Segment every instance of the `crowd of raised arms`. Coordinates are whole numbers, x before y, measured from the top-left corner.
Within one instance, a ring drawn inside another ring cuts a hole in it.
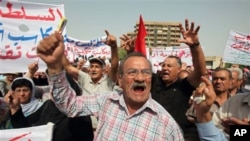
[[[250,109],[250,91],[247,86],[250,74],[248,69],[241,69],[240,65],[232,64],[229,69],[220,65],[215,70],[210,70],[206,68],[205,56],[198,35],[200,26],[196,26],[194,22],[190,22],[186,19],[184,25],[180,24],[179,26],[182,36],[179,42],[189,46],[192,56],[192,66],[185,66],[179,57],[175,56],[169,56],[163,60],[159,60],[162,69],[156,73],[153,72],[151,62],[143,54],[134,51],[135,38],[131,38],[125,35],[118,37],[123,41],[122,48],[127,51],[127,55],[123,60],[119,61],[118,53],[117,38],[111,34],[106,30],[107,39],[103,42],[111,48],[111,59],[99,57],[82,57],[78,58],[76,63],[70,62],[64,52],[64,42],[63,37],[60,32],[56,31],[48,36],[41,40],[37,46],[37,56],[46,63],[47,67],[46,72],[38,72],[39,69],[38,62],[34,62],[27,67],[27,72],[23,73],[4,73],[4,79],[0,80],[0,129],[9,129],[29,127],[44,125],[50,122],[54,123],[53,136],[52,141],[90,141],[94,140],[149,141],[214,141],[229,140],[230,125],[249,125]]]

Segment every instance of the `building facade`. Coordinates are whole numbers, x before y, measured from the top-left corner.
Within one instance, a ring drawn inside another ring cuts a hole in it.
[[[181,37],[179,26],[180,23],[176,22],[156,22],[144,21],[144,24],[147,31],[147,35],[145,38],[145,42],[147,47],[162,47],[175,46],[179,46],[180,44],[179,42],[178,44],[178,39],[182,38]],[[139,27],[139,23],[138,21],[134,27],[134,31],[132,32],[127,33],[127,35],[131,37],[135,37],[137,34]]]
[[[224,66],[221,66],[221,57],[219,56],[205,56],[206,64],[206,68],[209,69],[214,69],[220,66],[222,67]]]
[[[179,27],[180,22],[160,22],[144,21],[144,24],[147,31],[147,36],[145,37],[145,41],[146,47],[167,47],[180,46],[180,43],[178,43],[178,39],[182,38],[181,37],[181,33]],[[207,56],[205,57],[206,61],[206,65],[207,69],[214,69],[220,65],[220,63],[221,57],[217,56]],[[134,27],[134,31],[133,32],[129,32],[128,31],[127,36],[133,37],[136,37],[139,27],[139,23],[138,21]]]

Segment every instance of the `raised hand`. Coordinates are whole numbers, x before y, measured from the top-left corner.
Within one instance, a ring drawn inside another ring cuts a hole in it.
[[[185,30],[182,25],[183,24],[179,24],[179,27],[183,37],[184,38],[179,40],[180,43],[184,43],[188,45],[190,47],[194,47],[199,46],[199,41],[198,34],[200,27],[201,26],[198,26],[195,28],[194,22],[191,22],[191,26],[189,28],[189,23],[187,18],[185,21]]]
[[[39,43],[37,47],[37,54],[47,65],[48,69],[52,68],[53,69],[60,67],[62,67],[62,58],[64,54],[64,47],[63,36],[57,31],[54,32],[54,33],[46,37],[42,40]]]
[[[201,77],[202,82],[200,86],[196,88],[193,95],[194,99],[193,103],[195,110],[196,108],[197,118],[198,122],[206,122],[210,120],[211,120],[210,107],[211,109],[212,104],[213,104],[216,97],[216,95],[213,88],[212,84],[210,80],[204,76]],[[202,97],[204,95],[205,97],[206,98],[198,103],[195,100],[196,97]]]
[[[86,58],[82,57],[84,58],[79,58],[77,64],[77,68],[81,70],[83,65],[88,61],[84,59]]]
[[[38,63],[39,62],[35,62],[28,65],[28,67],[29,73],[34,74],[38,71],[39,68]]]
[[[137,38],[131,38],[124,34],[119,38],[123,41],[121,48],[122,47],[125,51],[126,49],[127,53],[134,52],[135,44],[135,39]]]
[[[7,94],[4,96],[4,100],[7,105],[8,105],[10,109],[12,114],[16,113],[20,107],[20,101],[18,97],[16,96],[15,95],[13,91],[11,90],[9,90]]]
[[[106,30],[105,31],[105,32],[107,36],[106,41],[104,41],[105,44],[110,46],[112,49],[112,47],[116,47],[117,49],[117,42],[116,37],[112,35]]]

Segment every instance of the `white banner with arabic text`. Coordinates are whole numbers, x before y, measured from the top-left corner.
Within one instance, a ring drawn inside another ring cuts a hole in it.
[[[28,128],[9,129],[5,130],[0,130],[0,141],[51,141],[52,139],[53,132],[53,128],[54,124],[53,123],[49,123],[46,125],[36,126]]]
[[[226,46],[224,50],[223,57],[223,62],[235,64],[246,65],[246,66],[250,66],[250,34],[241,33],[236,31],[231,30],[227,41]]]
[[[155,72],[160,69],[158,68],[160,67],[159,63],[163,62],[166,58],[167,57],[171,55],[180,57],[182,61],[182,63],[184,63],[188,66],[192,66],[192,56],[190,50],[191,49],[187,46],[178,46],[176,47],[155,47],[150,51],[152,51],[150,56],[149,59],[151,61],[153,68],[153,72]]]
[[[6,0],[2,0],[0,3],[0,63],[1,67],[0,69],[0,73],[13,72],[27,72],[27,66],[31,63],[39,60],[36,53],[36,47],[40,40],[41,40],[56,30],[60,20],[64,15],[64,5],[57,5],[36,3]],[[65,35],[66,31],[62,34]],[[42,64],[42,61],[39,62]]]

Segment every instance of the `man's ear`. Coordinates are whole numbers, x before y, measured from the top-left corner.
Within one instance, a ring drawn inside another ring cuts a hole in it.
[[[118,86],[121,87],[122,74],[121,76],[121,74],[117,74],[117,78]]]

